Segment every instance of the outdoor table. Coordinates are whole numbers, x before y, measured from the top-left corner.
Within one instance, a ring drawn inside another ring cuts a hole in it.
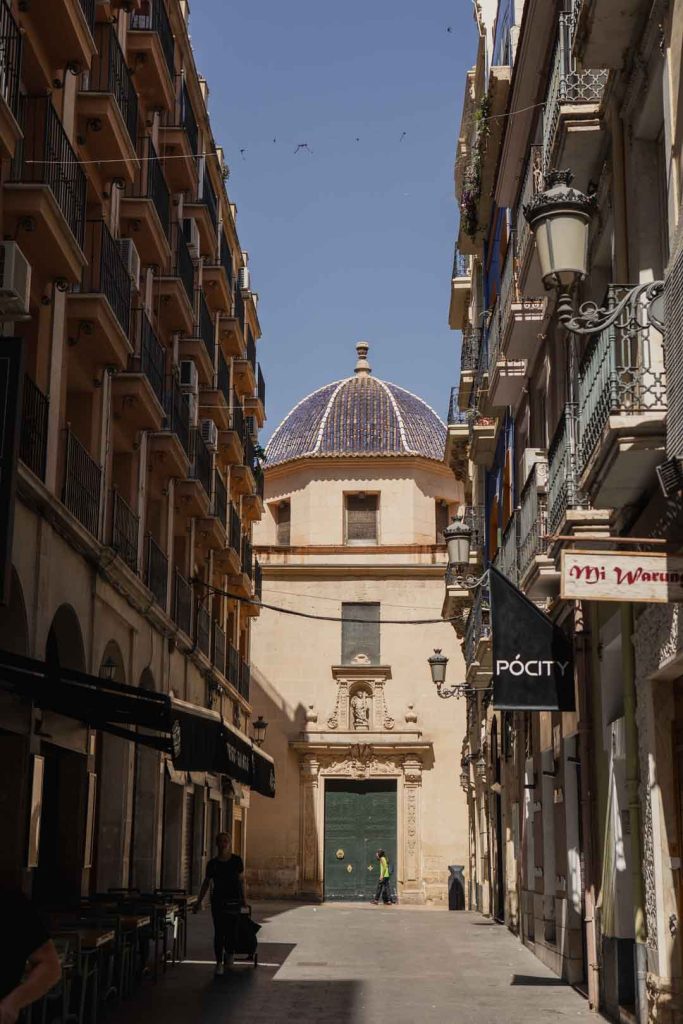
[[[80,979],[80,994],[77,1021],[81,1024],[86,1020],[86,1007],[89,1006],[88,1019],[92,1024],[96,1021],[99,995],[99,974],[100,958],[103,951],[115,941],[115,931],[108,928],[103,928],[79,919],[74,915],[57,915],[57,929],[60,933],[79,938],[75,952],[77,959],[77,973]]]

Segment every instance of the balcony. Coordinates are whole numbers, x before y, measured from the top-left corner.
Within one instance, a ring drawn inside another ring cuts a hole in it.
[[[211,497],[212,465],[212,457],[202,437],[200,429],[196,427],[190,427],[190,466],[188,479],[176,480],[176,495],[179,501],[182,514],[188,518],[206,516],[209,509]]]
[[[244,301],[240,289],[236,287],[233,294],[233,305],[231,313],[219,316],[219,341],[226,358],[233,357],[240,359],[244,358],[246,349],[246,331]]]
[[[523,213],[524,207],[544,188],[543,145],[532,145],[530,148],[521,191],[518,198],[515,214],[515,242],[517,266],[517,295],[528,295],[532,296],[543,295],[544,291],[533,234]]]
[[[215,315],[229,314],[232,309],[233,282],[232,273],[232,255],[224,234],[219,239],[220,249],[218,260],[214,263],[204,263],[202,282],[210,309]],[[238,351],[228,354],[239,354],[241,347]]]
[[[487,685],[490,681],[492,669],[492,637],[490,615],[490,600],[488,590],[482,587],[477,590],[473,606],[467,621],[463,646],[466,668],[466,678],[469,685],[482,687]]]
[[[240,516],[234,505],[230,502],[226,491],[225,519],[221,521],[225,527],[222,546],[214,551],[214,567],[219,571],[233,577],[241,572],[241,549],[242,527]],[[219,498],[222,500],[222,493]]]
[[[572,52],[576,14],[574,10],[560,13],[558,36],[551,67],[551,74],[543,114],[543,153],[545,170],[556,167],[571,167],[574,173],[577,187],[585,190],[590,179],[597,174],[596,162],[603,146],[600,117],[600,109],[608,74],[606,70],[586,68],[580,72]]]
[[[166,350],[159,342],[145,310],[141,308],[134,312],[133,322],[136,341],[136,352],[130,359],[127,371],[112,376],[112,400],[116,429],[132,443],[135,439],[134,435],[139,431],[160,431],[164,417],[164,389],[166,358]]]
[[[488,327],[489,377],[488,404],[490,408],[504,408],[510,406],[514,411],[522,395],[527,375],[527,360],[508,360],[501,350],[501,333],[502,325],[501,302],[504,294],[501,290],[501,297],[495,304]],[[503,286],[510,288],[510,281],[505,282],[506,271],[511,277],[512,267],[512,246],[509,244],[503,275]]]
[[[210,657],[211,643],[211,620],[209,612],[206,607],[201,605],[197,608],[195,620],[195,637],[197,649],[208,659]]]
[[[136,88],[146,109],[170,111],[173,107],[175,74],[174,57],[174,39],[164,0],[148,0],[147,13],[132,12],[129,19],[127,42],[127,53],[134,70]]]
[[[492,564],[517,587],[519,584],[519,514],[518,510],[511,515],[503,532],[501,542]]]
[[[642,309],[626,305],[614,326],[605,329],[590,339],[579,368],[578,405],[578,467],[580,488],[596,508],[619,508],[637,502],[654,480],[655,467],[665,458],[665,430],[667,399],[662,337],[647,321]],[[611,285],[608,291],[607,306],[613,309],[631,286]]]
[[[190,419],[188,398],[181,390],[176,379],[173,375],[167,383],[164,403],[165,419],[161,432],[150,434],[150,448],[163,478],[168,479],[172,477],[184,479],[188,475],[190,463]]]
[[[95,25],[95,41],[98,52],[93,59],[86,86],[76,93],[76,112],[79,137],[84,140],[83,145],[87,160],[102,161],[106,166],[106,180],[117,177],[131,184],[140,166],[134,146],[137,138],[138,112],[137,96],[128,67],[114,28],[108,21]]]
[[[233,496],[237,496],[253,494],[256,490],[255,469],[256,458],[253,443],[246,428],[243,433],[242,444],[243,456],[240,464],[234,465],[231,470],[230,480]]]
[[[89,68],[95,52],[94,32],[95,14],[95,0],[31,0],[30,4],[21,4],[21,19],[24,38],[23,77],[28,88],[37,92],[51,88],[58,69],[63,69],[69,61],[85,69]]]
[[[34,273],[45,279],[65,281],[70,284],[79,283],[85,260],[83,252],[86,198],[86,178],[49,97],[21,97],[19,105],[19,117],[24,137],[18,144],[7,182],[3,188],[4,230],[10,237],[19,238],[22,250],[31,264]],[[21,230],[30,224],[31,230]]]
[[[173,110],[170,114],[166,115],[159,131],[160,152],[164,165],[165,176],[173,193],[187,191],[194,193],[197,184],[198,127],[184,78],[180,76],[177,95]]]
[[[535,463],[522,490],[519,513],[519,550],[518,561],[519,585],[532,600],[540,600],[553,596],[557,589],[559,581],[554,562],[547,554],[548,542],[548,463],[543,461]]]
[[[498,439],[498,429],[499,423],[496,418],[476,415],[469,418],[469,458],[476,465],[482,466],[488,469],[492,466]]]
[[[0,157],[10,159],[14,157],[17,144],[21,138],[22,134],[19,122],[20,115],[19,106],[19,89],[21,70],[21,37],[19,28],[6,1],[0,0],[0,40],[3,56],[3,73],[0,79]]]
[[[198,294],[198,316],[191,337],[181,339],[179,345],[179,358],[184,359],[193,359],[197,368],[200,385],[211,387],[214,381],[216,352],[216,327],[212,318],[203,293],[201,290]]]
[[[637,0],[577,0],[578,13],[576,32],[574,42],[574,52],[583,67],[591,69],[598,68],[621,69],[624,65],[636,31],[643,15],[642,3]]]
[[[256,370],[256,385],[255,394],[245,399],[245,410],[247,415],[254,417],[259,429],[263,427],[266,418],[265,411],[265,381],[260,364],[258,364]]]
[[[49,401],[29,376],[25,374],[24,384],[19,456],[24,464],[41,480],[45,479]]]
[[[251,330],[247,326],[246,331],[246,353],[244,357],[235,357],[233,361],[233,376],[235,389],[239,395],[244,396],[252,395],[256,388],[256,345]]]
[[[160,323],[166,332],[188,335],[192,333],[194,322],[194,280],[195,274],[194,263],[180,225],[175,222],[172,233],[174,258],[171,274],[162,274],[154,278],[154,299]]]
[[[457,406],[461,409],[467,409],[470,403],[475,378],[481,338],[481,330],[476,328],[467,328],[462,331],[459,385],[457,391]]]
[[[547,303],[545,298],[530,298],[523,296],[519,289],[518,276],[518,261],[516,257],[516,239],[512,238],[509,244],[502,276],[499,306],[500,310],[500,331],[499,352],[503,359],[509,364],[511,373],[513,367],[524,368],[524,376],[527,368],[533,364],[543,343],[546,307]]]
[[[244,519],[248,522],[252,522],[261,519],[264,511],[264,477],[263,470],[257,460],[252,462],[253,470],[254,485],[252,491],[243,495],[242,506]]]
[[[219,431],[227,431],[230,425],[230,414],[229,403],[230,399],[229,368],[220,350],[217,355],[217,371],[211,386],[199,388],[199,410],[201,419],[210,418],[214,421]]]
[[[254,597],[260,601],[262,598],[262,590],[263,584],[262,569],[258,559],[255,559],[254,566]]]
[[[111,547],[135,574],[138,570],[138,554],[139,518],[115,487],[112,492],[111,535]]]
[[[249,667],[232,644],[228,644],[227,665],[227,670],[226,675],[228,680],[237,692],[247,701],[249,700],[250,680],[250,671]]]
[[[217,459],[222,466],[226,468],[230,466],[241,466],[244,459],[244,414],[243,409],[236,394],[232,391],[230,405],[230,420],[227,430],[219,430],[219,443]]]
[[[175,566],[173,572],[173,596],[172,617],[175,623],[188,638],[192,638],[192,612],[193,602],[191,584]]]
[[[102,477],[102,469],[67,426],[62,502],[88,532],[96,538],[99,534],[99,523]]]
[[[137,150],[140,162],[134,182],[128,186],[120,204],[122,231],[125,235],[132,238],[143,264],[168,267],[171,255],[169,240],[170,236],[170,195],[159,160],[150,136],[144,136],[138,140]]]
[[[214,620],[212,630],[212,645],[211,660],[214,667],[222,676],[226,676],[226,637],[225,632],[219,624]]]
[[[80,364],[95,367],[109,365],[121,370],[127,367],[132,348],[130,341],[132,285],[127,268],[122,257],[119,240],[113,238],[105,222],[101,220],[87,222],[85,248],[88,263],[83,272],[82,283],[67,296],[66,313],[70,344],[75,345]]]
[[[146,541],[145,566],[145,583],[153,595],[156,602],[165,613],[167,609],[168,589],[168,559],[152,535],[148,534]]]
[[[197,528],[203,548],[214,550],[214,568],[232,572],[237,571],[234,567],[226,547],[228,534],[228,495],[225,483],[217,469],[214,469],[212,477],[211,504],[207,514],[197,522]],[[225,566],[230,566],[229,571]]]
[[[203,174],[200,180],[199,195],[197,201],[186,202],[183,207],[183,216],[194,220],[198,230],[200,250],[200,254],[212,262],[216,257],[218,242],[218,202],[210,180],[205,157],[204,158]]]
[[[449,325],[452,330],[464,330],[466,323],[471,291],[471,279],[470,258],[460,253],[456,247],[454,257],[451,284],[451,291],[449,311]]]
[[[451,392],[448,415],[447,430],[444,458],[458,480],[465,481],[468,475],[469,429],[469,421],[467,413],[463,412],[458,408],[459,388],[452,387]]]

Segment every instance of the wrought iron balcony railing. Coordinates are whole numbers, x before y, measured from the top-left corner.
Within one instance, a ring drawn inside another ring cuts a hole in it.
[[[246,700],[249,701],[250,687],[250,666],[241,658],[240,663],[239,694]]]
[[[190,476],[201,484],[206,494],[210,499],[212,492],[211,488],[212,468],[212,457],[202,437],[200,428],[192,426],[190,445]]]
[[[481,331],[474,383],[470,399],[470,408],[476,411],[479,406],[488,376],[489,362],[489,332],[488,328]]]
[[[227,520],[228,506],[228,498],[226,485],[217,470],[214,470],[214,477],[213,475],[214,486],[212,500],[212,513],[220,522],[227,531],[228,526]]]
[[[241,540],[242,536],[240,516],[235,507],[231,503],[229,515],[229,535],[228,539],[229,545],[234,551],[241,555]]]
[[[192,588],[189,582],[175,566],[173,572],[173,619],[177,625],[188,637],[192,637]]]
[[[168,559],[151,534],[148,534],[146,548],[145,583],[162,609],[166,610],[168,589]]]
[[[86,178],[49,96],[26,96],[19,99],[19,120],[24,137],[18,142],[10,173],[10,180],[14,182],[41,184],[49,187],[68,226],[81,248],[84,240],[86,200]]]
[[[517,509],[511,516],[502,535],[501,543],[494,559],[494,566],[516,586],[519,582],[519,512]]]
[[[562,105],[598,104],[601,100],[608,76],[608,70],[586,69],[579,71],[572,50],[576,21],[576,8],[559,14],[558,36],[552,63],[552,69],[543,112],[543,149],[544,169],[549,171]]]
[[[170,231],[170,213],[171,205],[169,189],[161,165],[150,135],[145,135],[138,140],[137,151],[140,162],[140,168],[132,184],[127,187],[126,195],[133,198],[144,198],[152,201],[165,234],[169,239]]]
[[[262,597],[262,568],[257,558],[254,561],[254,596],[260,601]]]
[[[174,274],[181,280],[190,303],[194,308],[194,263],[186,240],[180,224],[176,223],[174,233],[175,251]]]
[[[225,398],[226,402],[230,403],[230,376],[228,364],[221,351],[219,349],[218,356],[217,381],[217,389],[222,393]]]
[[[501,335],[501,307],[500,300],[498,297],[489,318],[487,328],[487,334],[488,368],[489,374],[493,371],[499,358]]]
[[[111,546],[120,556],[133,572],[138,572],[138,553],[139,517],[123,498],[118,490],[114,487],[112,496]]]
[[[94,28],[95,20],[95,14],[96,0],[79,0],[81,8],[85,17],[88,27],[92,33]]]
[[[207,207],[214,230],[218,231],[218,202],[212,186],[207,168],[205,163],[202,180],[202,187],[201,202]]]
[[[224,268],[227,278],[229,287],[232,288],[233,284],[233,275],[232,252],[224,233],[220,237],[220,256],[219,254],[220,265]]]
[[[242,542],[242,572],[246,574],[251,580],[253,576],[253,550],[250,542],[247,537],[243,537]]]
[[[226,677],[236,690],[239,692],[241,659],[239,653],[233,645],[228,642],[227,651]]]
[[[199,291],[198,304],[199,308],[197,329],[198,335],[203,341],[212,363],[212,365],[215,361],[216,344],[215,339],[215,324],[210,312],[203,292]]]
[[[234,316],[243,332],[246,330],[245,311],[245,306],[242,291],[237,284],[234,291]]]
[[[260,364],[257,365],[257,396],[265,409],[265,396],[266,388],[265,381]]]
[[[460,410],[458,400],[459,390],[457,386],[451,388],[447,421],[449,425],[463,424],[468,422],[468,418],[467,413]]]
[[[158,34],[171,80],[174,81],[174,38],[168,15],[165,6],[164,0],[148,0],[147,13],[135,12],[130,13],[129,27],[130,31],[153,31]],[[94,0],[88,0],[94,4]]]
[[[191,154],[198,154],[198,132],[197,121],[192,106],[184,77],[183,76],[176,107],[176,125],[183,128],[187,133]]]
[[[490,606],[489,594],[487,588],[481,587],[476,592],[475,599],[466,624],[463,648],[466,665],[472,665],[478,645],[481,640],[491,639]]]
[[[523,578],[537,556],[546,553],[548,528],[547,521],[547,495],[545,491],[547,479],[547,463],[541,462],[534,465],[521,493],[520,508],[517,514],[519,519],[519,540],[518,573],[519,579]]]
[[[581,475],[600,442],[611,416],[630,416],[651,413],[665,413],[667,408],[666,378],[664,368],[661,336],[651,324],[640,306],[628,303],[613,325],[591,337],[579,368],[578,403],[578,470]],[[608,290],[606,306],[613,309],[632,286],[628,285],[611,285]]]
[[[471,551],[476,551],[483,552],[485,547],[486,531],[485,509],[483,505],[477,505],[475,506],[465,506],[463,513],[464,522],[470,527],[472,531],[470,544],[471,546]]]
[[[247,335],[246,342],[246,354],[248,362],[250,363],[255,373],[256,371],[256,344],[252,332],[248,326],[246,330]]]
[[[164,407],[165,395],[164,390],[166,351],[157,338],[151,323],[144,308],[139,308],[138,313],[139,345],[139,354],[137,360],[140,370],[147,377],[160,404]]]
[[[245,434],[245,420],[243,407],[234,391],[233,390],[230,413],[231,417],[231,429],[236,432],[242,441]]]
[[[547,503],[548,513],[548,535],[555,535],[560,528],[567,510],[585,506],[587,503],[578,486],[577,455],[577,420],[576,405],[567,404],[558,424],[549,448],[548,493]]]
[[[476,371],[481,338],[481,330],[477,328],[467,328],[462,333],[461,358],[461,372]]]
[[[0,78],[0,93],[17,120],[19,111],[19,87],[21,71],[21,37],[20,30],[13,16],[9,5],[5,0],[0,3],[0,45],[2,49],[2,74]]]
[[[470,278],[470,258],[460,253],[456,245],[454,251],[454,255],[452,275],[452,279],[461,278]]]
[[[165,429],[176,433],[184,450],[191,460],[192,456],[190,444],[190,418],[188,398],[181,390],[176,377],[172,376],[167,383],[164,406],[166,417]]]
[[[114,98],[127,128],[131,141],[135,142],[137,135],[138,108],[136,91],[132,79],[132,75],[129,69],[115,30],[109,21],[96,24],[94,29],[97,52],[92,62],[84,91],[110,93]]]
[[[214,620],[212,628],[212,650],[211,661],[215,668],[225,677],[226,672],[226,633],[218,623]]]
[[[87,530],[96,538],[99,532],[99,518],[101,494],[102,469],[67,426],[66,435],[66,450],[63,493],[62,499],[64,504]]]
[[[28,468],[43,481],[45,480],[47,445],[47,436],[49,401],[29,376],[25,374],[23,397],[21,431],[19,453],[21,459]]]
[[[534,242],[533,235],[523,213],[524,206],[528,204],[533,196],[542,191],[544,187],[543,160],[543,145],[537,144],[530,147],[524,180],[517,204],[515,218],[515,239],[517,260],[520,267],[525,266]]]
[[[118,240],[114,239],[103,219],[87,222],[85,252],[88,262],[83,272],[81,285],[74,289],[84,293],[97,293],[105,296],[125,336],[130,337],[132,289],[131,280],[122,256]]]
[[[210,648],[211,618],[209,612],[205,606],[201,605],[197,608],[196,621],[196,643],[197,647],[207,658],[210,657]]]

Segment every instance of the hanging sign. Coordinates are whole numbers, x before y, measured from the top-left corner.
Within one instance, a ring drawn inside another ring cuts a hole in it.
[[[572,647],[570,638],[506,578],[496,568],[490,567],[490,590],[493,660],[493,707],[503,710],[574,710],[574,681]]]
[[[662,553],[574,551],[564,550],[561,559],[561,595],[563,599],[665,603],[683,600],[683,558]]]

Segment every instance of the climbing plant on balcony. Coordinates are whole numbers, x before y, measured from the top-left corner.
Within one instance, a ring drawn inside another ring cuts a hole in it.
[[[478,226],[478,207],[481,194],[481,178],[482,162],[486,147],[486,141],[490,133],[489,121],[491,106],[491,98],[487,92],[482,98],[473,116],[475,127],[475,139],[470,162],[464,174],[460,200],[461,224],[464,231],[470,238],[475,236]]]

